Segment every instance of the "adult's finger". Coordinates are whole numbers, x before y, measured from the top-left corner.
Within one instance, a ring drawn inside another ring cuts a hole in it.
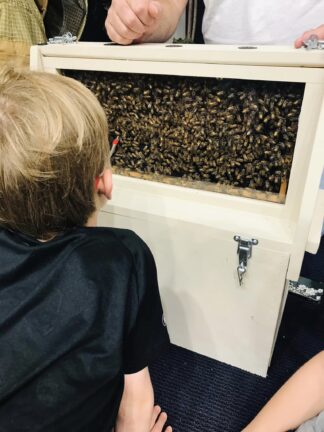
[[[155,1],[151,1],[149,5],[149,13],[151,17],[155,19],[159,16],[162,11],[162,7],[160,3],[161,2]]]
[[[105,24],[107,33],[112,40],[116,42],[126,44],[133,40],[142,36],[146,28],[139,18],[134,12],[132,8],[132,0],[113,0],[109,9],[108,10]],[[142,0],[145,4],[148,0]]]
[[[110,22],[108,18],[107,17],[105,24],[106,30],[109,37],[111,41],[115,42],[118,44],[124,45],[128,45],[132,43],[133,41],[133,39],[128,39],[124,37],[115,29],[113,24]]]
[[[155,24],[156,20],[162,11],[162,7],[159,1],[153,0],[140,1],[136,0],[132,0],[131,7],[133,12],[136,16],[141,22],[144,26],[149,27]]]
[[[137,28],[141,29],[139,30],[141,31],[134,30],[126,24],[125,23],[120,17],[120,16],[116,14],[114,15],[108,11],[106,23],[108,33],[110,25],[119,36],[121,38],[126,40],[131,41],[142,36],[145,29],[143,25],[141,24]]]
[[[304,42],[305,41],[310,37],[313,35],[316,35],[320,40],[324,39],[324,25],[321,25],[316,28],[312,29],[311,29],[303,33],[302,36],[295,40],[295,47],[298,48],[302,47]]]
[[[304,41],[306,41],[313,33],[314,35],[314,30],[310,30],[305,32],[297,39],[296,38],[295,44],[295,48],[301,48],[303,45]]]

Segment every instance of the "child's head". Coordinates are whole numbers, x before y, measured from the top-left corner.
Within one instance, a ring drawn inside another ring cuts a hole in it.
[[[95,190],[95,180],[109,165],[109,154],[107,121],[103,110],[94,95],[79,82],[59,75],[31,72],[16,72],[5,67],[0,69],[0,225],[43,239],[72,227],[84,225],[96,209],[97,201]]]

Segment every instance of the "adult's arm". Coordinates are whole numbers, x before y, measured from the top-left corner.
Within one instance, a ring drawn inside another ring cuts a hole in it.
[[[295,373],[272,398],[265,406],[256,417],[242,432],[285,432],[295,428],[324,410],[324,350],[314,357]]]
[[[105,24],[107,33],[111,40],[119,44],[126,45],[136,42],[163,42],[169,39],[175,31],[180,18],[187,3],[187,0],[112,0],[111,5],[108,11]]]
[[[324,25],[321,25],[313,29],[311,29],[303,33],[295,42],[295,47],[298,48],[302,47],[303,46],[303,42],[308,39],[311,35],[315,35],[321,40],[323,40],[324,38]]]
[[[125,381],[123,394],[119,410],[115,428],[115,432],[162,432],[164,426],[167,419],[166,413],[161,413],[160,407],[154,407],[154,394],[149,372],[148,367],[136,373],[125,375]],[[168,427],[166,432],[172,432],[172,428]]]

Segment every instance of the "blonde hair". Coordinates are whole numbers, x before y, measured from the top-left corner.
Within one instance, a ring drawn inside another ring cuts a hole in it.
[[[76,226],[83,226],[96,208],[94,185],[95,178],[109,165],[109,154],[107,121],[104,111],[95,97],[84,85],[70,78],[52,74],[26,71],[18,72],[3,66],[0,70],[0,225],[42,239]]]

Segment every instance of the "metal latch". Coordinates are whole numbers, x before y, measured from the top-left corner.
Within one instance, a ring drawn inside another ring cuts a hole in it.
[[[72,33],[68,32],[61,36],[57,36],[48,39],[48,44],[68,44],[73,43],[77,41],[77,37],[72,35]]]
[[[321,50],[324,49],[324,40],[319,40],[318,36],[314,34],[315,35],[311,35],[307,40],[303,42],[304,47],[308,50],[312,50],[317,49]]]
[[[238,242],[238,245],[237,252],[239,256],[239,264],[237,268],[237,272],[240,285],[242,285],[243,277],[247,270],[248,259],[250,259],[252,255],[252,246],[258,244],[258,240],[256,239],[247,240],[241,239],[241,237],[235,234],[234,239],[234,240]]]

